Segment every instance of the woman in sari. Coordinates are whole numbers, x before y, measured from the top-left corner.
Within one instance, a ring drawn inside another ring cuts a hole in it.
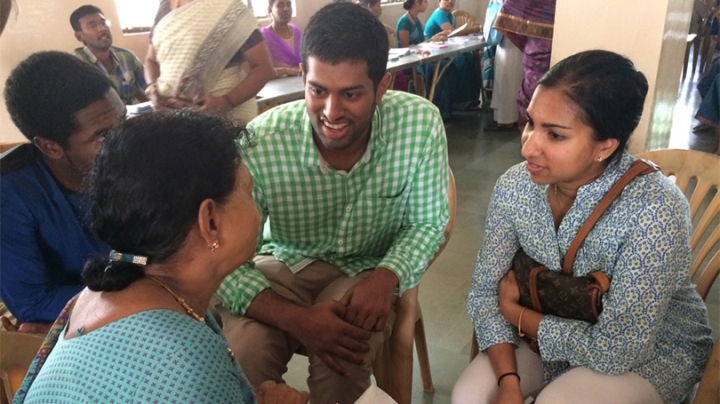
[[[269,0],[269,6],[268,10],[271,18],[271,24],[260,29],[265,39],[270,52],[277,76],[294,75],[299,75],[301,71],[299,66],[301,62],[300,51],[301,33],[298,27],[294,24],[290,22],[293,10],[291,0]]]
[[[66,306],[45,340],[13,402],[24,403],[132,402],[137,403],[168,402],[196,402],[230,404],[251,404],[257,402],[253,391],[208,308],[213,294],[225,276],[254,255],[259,216],[252,197],[253,180],[243,164],[237,144],[245,143],[237,127],[224,118],[190,111],[151,113],[128,120],[112,131],[98,154],[88,193],[92,226],[102,240],[114,249],[108,256],[94,258],[86,263],[82,276],[86,288]],[[260,403],[306,403],[308,393],[299,393],[286,386],[262,385],[257,392]]]
[[[424,29],[422,23],[417,16],[427,10],[428,0],[404,0],[403,7],[407,12],[399,18],[396,28],[396,35],[399,47],[404,48],[424,42]],[[447,41],[447,31],[441,31],[427,41]]]
[[[523,52],[522,61],[524,76],[521,88],[517,95],[518,111],[518,123],[521,128],[527,121],[527,108],[538,81],[549,69],[550,61],[556,0],[505,0],[493,26]]]
[[[205,112],[221,113],[241,124],[247,123],[257,115],[255,97],[269,79],[275,76],[269,54],[252,12],[241,0],[177,0],[169,2],[171,10],[164,16],[158,15],[158,21],[153,30],[146,60],[146,78],[149,83],[146,92],[155,108],[195,108]]]
[[[444,119],[449,116],[452,105],[456,103],[466,103],[466,110],[478,110],[479,103],[480,88],[482,84],[482,78],[476,56],[472,53],[464,53],[457,56],[450,67],[445,73],[436,87],[436,95],[433,101],[439,108]],[[454,0],[439,0],[439,6],[431,15],[426,24],[424,32],[425,39],[429,40],[441,32],[450,32],[456,28],[456,20],[452,13],[454,5]],[[433,71],[435,64],[428,64],[428,74]],[[429,80],[426,84],[426,91],[429,91]]]

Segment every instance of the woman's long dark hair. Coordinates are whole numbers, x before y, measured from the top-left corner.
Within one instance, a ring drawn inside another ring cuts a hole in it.
[[[209,198],[223,204],[235,187],[237,169],[241,161],[238,145],[239,136],[244,131],[223,118],[189,111],[151,113],[127,120],[111,131],[99,153],[90,180],[89,196],[92,225],[97,235],[115,251],[148,257],[148,263],[164,261],[175,254],[183,244],[192,226],[196,223],[199,207],[202,201]],[[93,291],[115,291],[123,289],[144,275],[144,267],[124,262],[110,262],[109,257],[98,257],[87,262],[82,274],[85,285]]]

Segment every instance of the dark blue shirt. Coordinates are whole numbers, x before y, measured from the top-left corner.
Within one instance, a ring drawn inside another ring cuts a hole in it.
[[[90,232],[87,219],[88,201],[83,195],[67,190],[51,174],[40,152],[31,144],[25,144],[11,150],[0,157],[0,296],[12,314],[21,322],[52,323],[67,302],[83,288],[80,276],[84,263],[89,257],[108,253],[109,248]]]

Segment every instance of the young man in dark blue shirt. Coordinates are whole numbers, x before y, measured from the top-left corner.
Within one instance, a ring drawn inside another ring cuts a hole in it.
[[[108,79],[96,69],[71,55],[59,52],[41,52],[32,55],[16,67],[7,80],[4,94],[7,108],[14,123],[30,142],[6,152],[0,158],[0,296],[10,312],[21,322],[20,331],[43,332],[53,322],[68,300],[82,289],[80,275],[84,262],[93,255],[108,253],[108,248],[89,231],[86,199],[81,193],[97,152],[108,130],[125,116],[125,107]],[[3,318],[4,328],[13,329],[18,326]]]

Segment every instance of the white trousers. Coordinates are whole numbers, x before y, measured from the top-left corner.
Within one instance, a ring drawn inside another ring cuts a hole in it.
[[[494,113],[494,120],[501,124],[508,124],[518,122],[518,114],[517,95],[522,83],[524,75],[522,63],[523,54],[511,41],[503,37],[500,43],[497,47],[495,58],[492,99],[490,105]]]
[[[577,367],[567,372],[543,388],[542,368],[539,355],[531,351],[527,344],[523,340],[515,352],[523,396],[527,397],[542,389],[534,402],[538,404],[663,404],[662,399],[650,382],[633,372],[627,372],[620,375],[611,376],[583,367]],[[452,393],[451,404],[493,404],[498,392],[497,378],[492,369],[489,357],[481,352],[470,364],[457,381]]]

